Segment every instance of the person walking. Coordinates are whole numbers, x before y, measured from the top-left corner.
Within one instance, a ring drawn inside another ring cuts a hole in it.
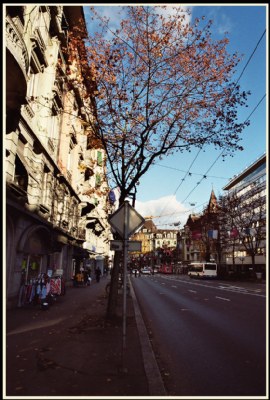
[[[98,282],[100,281],[101,272],[100,267],[97,267],[95,271],[96,279],[97,283]]]

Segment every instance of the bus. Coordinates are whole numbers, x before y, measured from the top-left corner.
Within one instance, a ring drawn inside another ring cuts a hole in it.
[[[188,265],[189,269],[188,274],[190,278],[217,278],[217,264],[213,262],[193,262]]]

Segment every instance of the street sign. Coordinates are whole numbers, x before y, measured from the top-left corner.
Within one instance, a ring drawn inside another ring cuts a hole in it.
[[[123,240],[123,270],[123,342],[122,349],[125,349],[126,345],[126,297],[127,275],[128,247],[128,239],[138,228],[142,226],[145,221],[143,217],[130,205],[128,201],[124,201],[118,210],[109,217],[108,221],[112,227],[116,230]]]
[[[112,227],[119,233],[122,238],[126,239],[134,233],[138,228],[142,226],[145,221],[145,219],[132,207],[128,201],[125,201],[116,212],[112,214],[109,218],[109,222]]]
[[[128,251],[132,252],[135,251],[141,252],[141,241],[127,241],[127,247]],[[113,240],[111,241],[110,242],[110,250],[119,251],[123,251],[123,241],[119,240]]]

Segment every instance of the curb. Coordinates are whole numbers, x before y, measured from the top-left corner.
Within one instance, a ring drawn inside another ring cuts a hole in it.
[[[137,299],[131,282],[130,280],[130,289],[133,302],[135,315],[139,336],[141,346],[144,365],[145,370],[149,388],[149,396],[163,396],[167,394],[165,389],[161,375],[158,366],[148,335],[146,327],[144,323],[143,319]]]

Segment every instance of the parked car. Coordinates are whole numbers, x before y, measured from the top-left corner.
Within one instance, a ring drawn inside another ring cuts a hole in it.
[[[151,275],[152,273],[150,269],[148,268],[142,268],[141,270],[141,274],[146,274],[144,275],[148,274]]]

